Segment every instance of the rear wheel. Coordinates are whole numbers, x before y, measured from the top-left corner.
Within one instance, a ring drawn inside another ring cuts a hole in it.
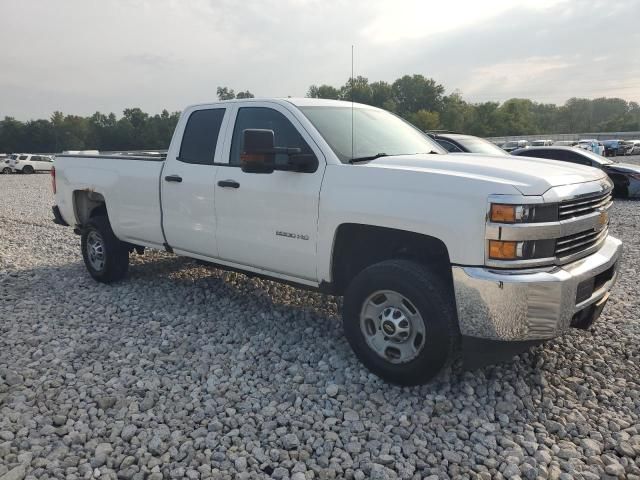
[[[2,173],[4,174],[8,174],[12,173],[12,171],[10,167],[5,167],[4,169],[3,167]]]
[[[25,174],[30,174],[34,173],[34,169],[32,166],[28,165],[27,165],[23,167],[22,172]]]
[[[451,289],[441,277],[421,264],[405,260],[389,260],[370,266],[357,275],[350,284],[345,295],[343,315],[345,334],[356,355],[366,367],[385,380],[404,385],[413,385],[425,383],[434,378],[451,357],[459,337],[455,307]]]
[[[108,283],[120,280],[125,276],[128,269],[129,259],[128,247],[116,237],[111,228],[107,217],[101,215],[92,218],[83,230],[81,240],[81,245],[84,262],[87,269],[92,277],[99,282]]]

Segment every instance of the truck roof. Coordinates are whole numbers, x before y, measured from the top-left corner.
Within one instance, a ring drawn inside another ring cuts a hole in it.
[[[199,107],[216,105],[243,102],[271,102],[281,104],[289,103],[299,107],[308,106],[322,106],[351,107],[353,102],[347,101],[314,98],[298,97],[294,98],[290,97],[285,98],[271,97],[267,97],[265,98],[258,98],[238,99],[218,101],[198,103],[187,106],[185,110]],[[354,101],[353,106],[359,108],[377,108],[372,106],[355,102]]]

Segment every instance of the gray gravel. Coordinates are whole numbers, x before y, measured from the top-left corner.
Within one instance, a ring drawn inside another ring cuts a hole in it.
[[[626,242],[621,276],[602,318],[591,332],[573,332],[508,362],[471,372],[447,371],[433,384],[418,388],[400,388],[383,383],[359,364],[343,338],[335,299],[239,274],[218,271],[157,251],[134,257],[128,279],[110,287],[91,281],[82,264],[77,235],[50,222],[49,176],[0,175],[0,479],[72,478],[277,478],[281,479],[558,478],[640,478],[640,301],[637,296],[640,265],[640,201],[616,201],[612,213],[612,232]]]

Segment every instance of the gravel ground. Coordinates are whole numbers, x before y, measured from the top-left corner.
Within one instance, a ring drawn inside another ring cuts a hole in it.
[[[640,201],[615,201],[611,230],[626,243],[620,279],[600,320],[590,332],[575,331],[508,362],[470,372],[446,371],[436,382],[419,388],[400,388],[383,383],[359,365],[343,337],[335,299],[273,283],[215,270],[157,251],[134,257],[128,279],[110,287],[91,281],[82,264],[77,235],[50,222],[51,198],[48,175],[0,175],[0,479],[45,478],[289,478],[293,479],[548,478],[640,478],[640,302],[638,298]]]

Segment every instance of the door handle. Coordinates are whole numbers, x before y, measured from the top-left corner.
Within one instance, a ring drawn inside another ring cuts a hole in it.
[[[222,181],[218,181],[218,186],[223,187],[236,189],[240,187],[240,185],[237,181],[233,180],[220,180]]]
[[[181,177],[178,175],[169,175],[164,177],[165,181],[170,182],[175,182],[179,183],[182,182],[182,177]]]

